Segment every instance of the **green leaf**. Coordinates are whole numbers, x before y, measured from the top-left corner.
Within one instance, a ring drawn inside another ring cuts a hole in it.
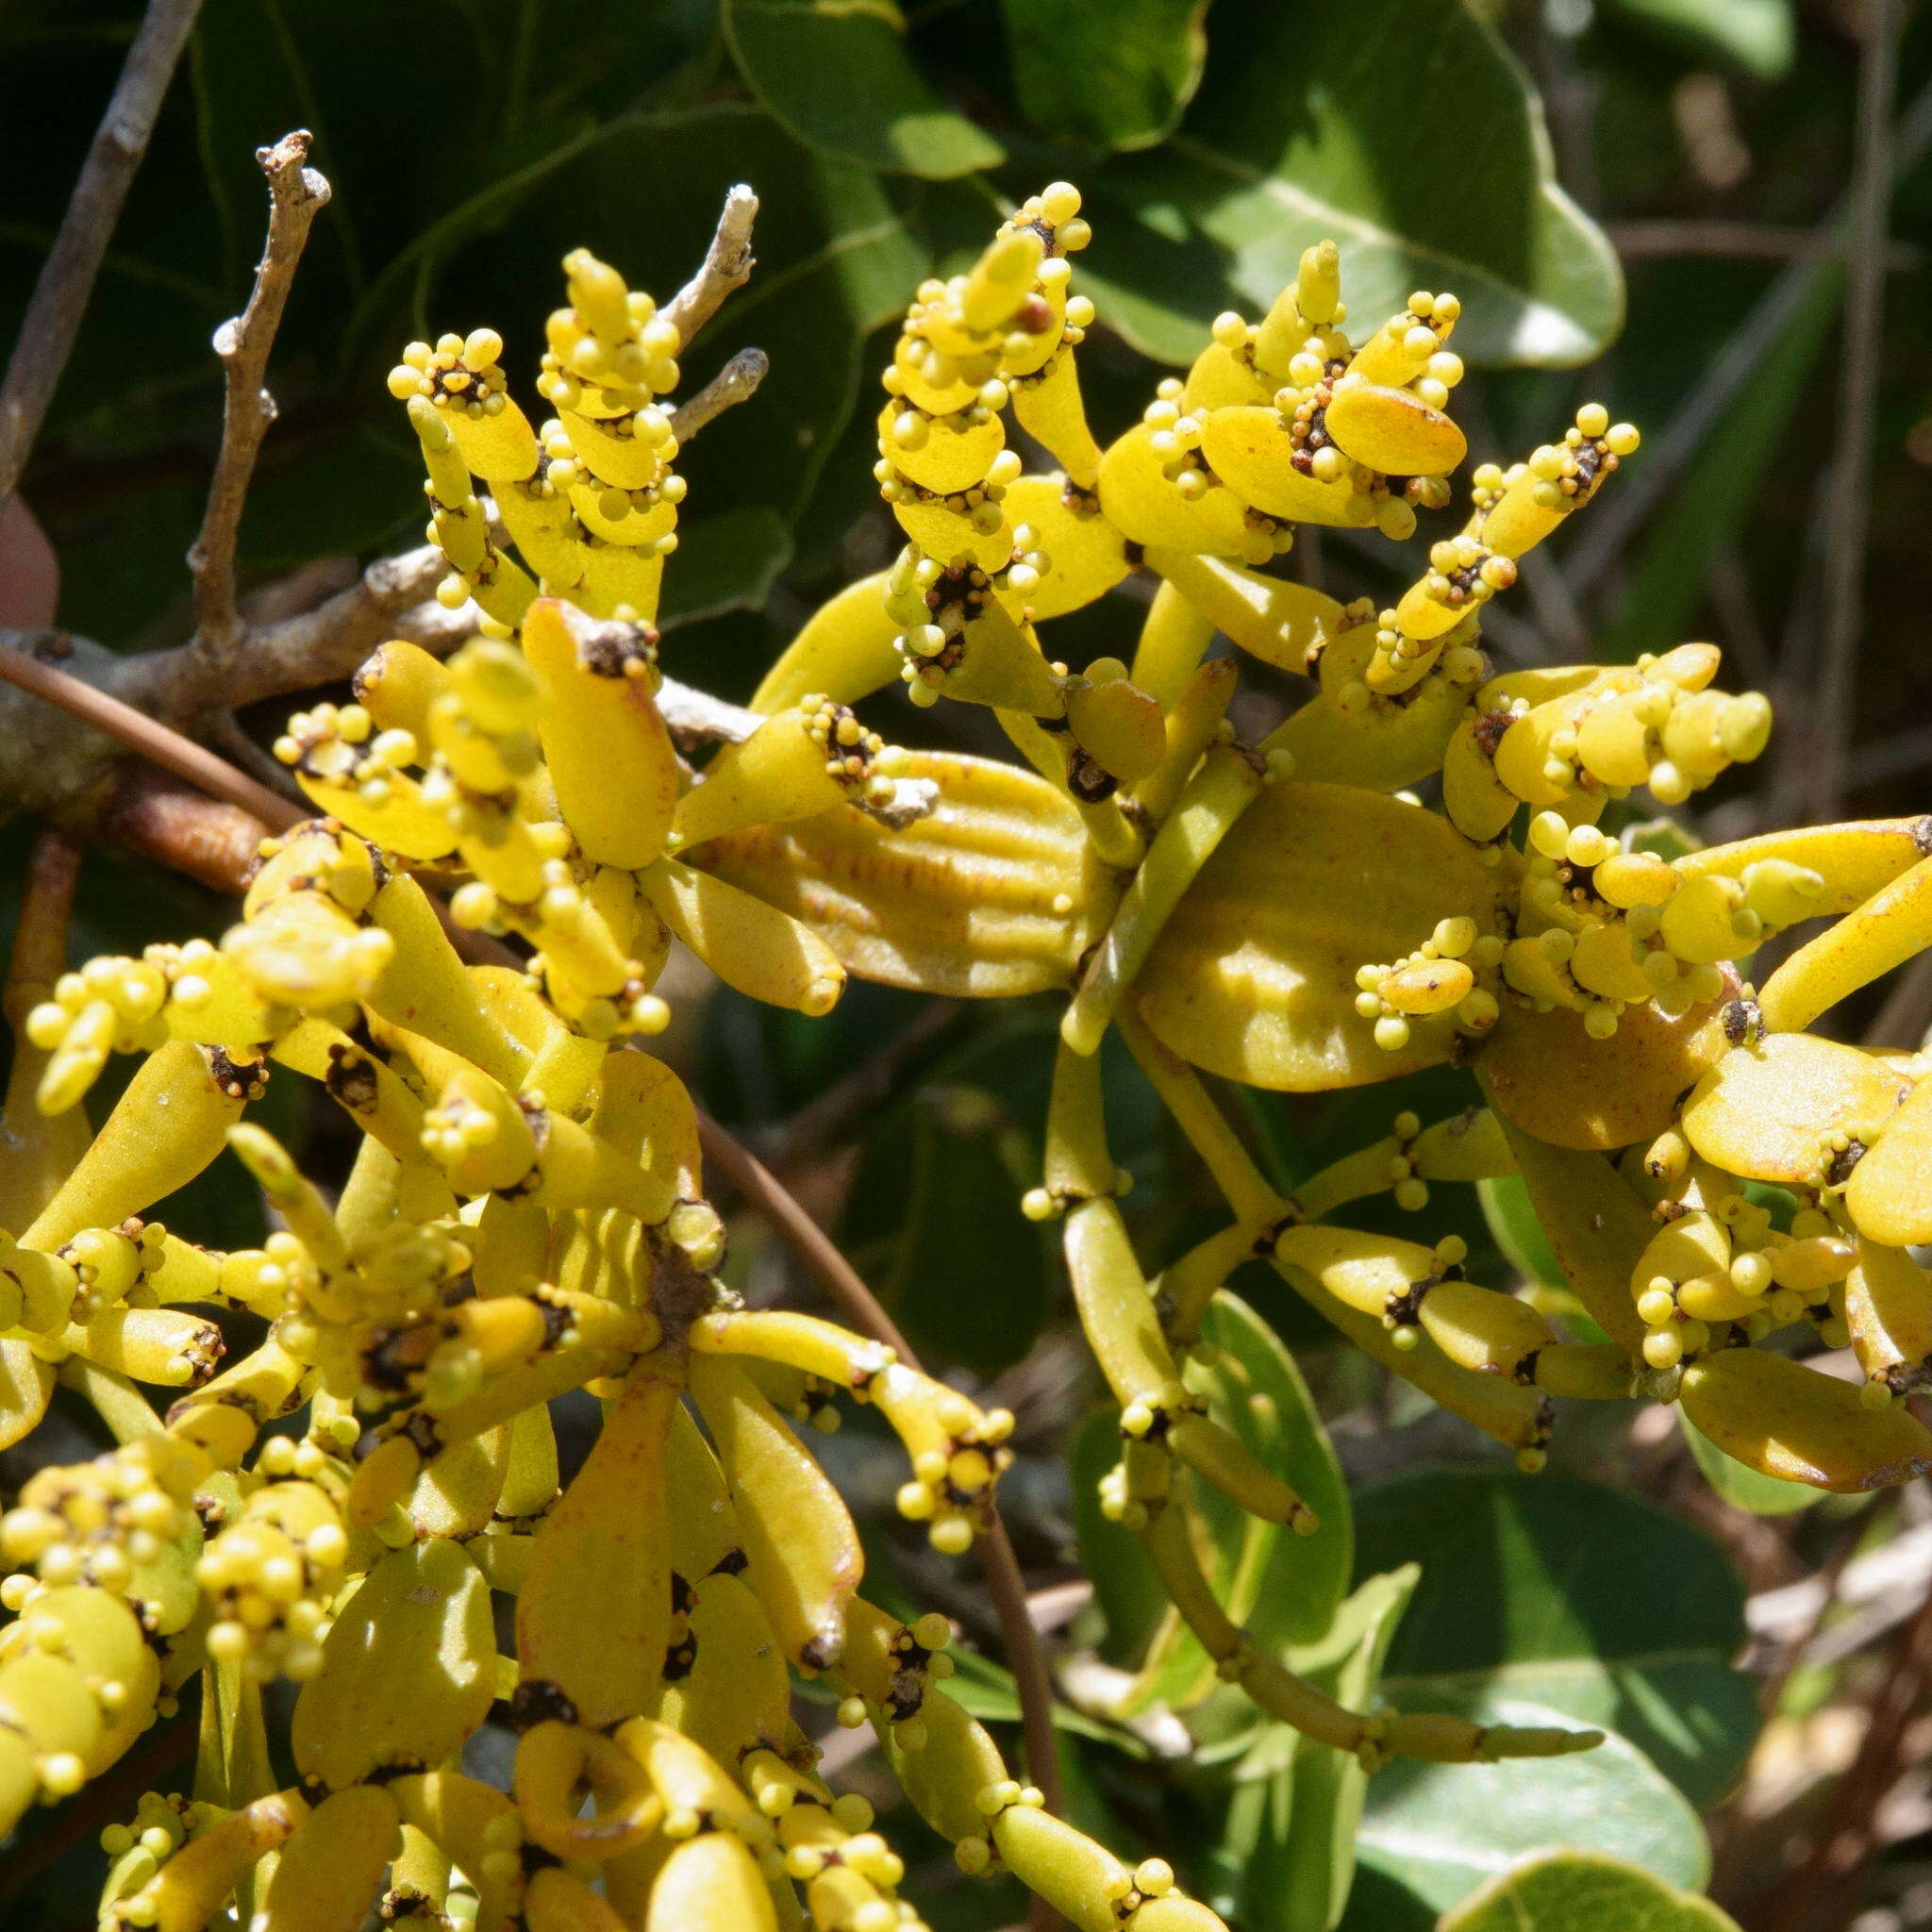
[[[1249,1635],[1262,1647],[1317,1642],[1329,1632],[1349,1585],[1356,1547],[1347,1485],[1306,1383],[1292,1357],[1269,1327],[1245,1302],[1224,1289],[1216,1294],[1202,1323],[1202,1339],[1220,1357],[1212,1370],[1190,1369],[1189,1380],[1208,1395],[1209,1416],[1240,1438],[1263,1464],[1289,1481],[1321,1521],[1311,1536],[1277,1531],[1260,1577],[1255,1607],[1246,1620]]]
[[[909,1127],[912,1141],[911,1173],[896,1261],[880,1288],[881,1298],[921,1353],[990,1377],[1021,1359],[1032,1346],[1047,1312],[1047,1260],[1043,1229],[1021,1214],[1018,1203],[1038,1163],[991,1094],[969,1086],[930,1086],[920,1090],[899,1129]]]
[[[879,170],[944,180],[996,165],[1005,158],[999,142],[938,99],[905,49],[905,19],[892,0],[724,0],[721,16],[732,52],[743,78],[768,108],[801,140],[824,152]]]
[[[1235,1768],[1216,1866],[1222,1885],[1214,1907],[1257,1932],[1326,1932],[1341,1919],[1354,1877],[1356,1833],[1370,1781],[1357,1760],[1277,1724],[1269,1724]],[[1291,1653],[1292,1665],[1317,1688],[1354,1708],[1369,1707],[1375,1699],[1383,1660],[1421,1572],[1410,1564],[1400,1571],[1368,1579],[1340,1607],[1324,1642]]]
[[[1517,1758],[1491,1764],[1434,1764],[1399,1759],[1374,1774],[1357,1840],[1361,1871],[1344,1926],[1372,1932],[1424,1932],[1437,1913],[1457,1905],[1485,1880],[1525,1853],[1541,1851],[1557,1836],[1586,1849],[1627,1857],[1678,1884],[1701,1885],[1708,1874],[1708,1850],[1699,1818],[1685,1798],[1632,1742],[1613,1735],[1593,1750],[1555,1758]],[[1542,1725],[1561,1722],[1566,1713],[1515,1700],[1478,1697],[1443,1703],[1482,1723]],[[1565,1921],[1566,1932],[1599,1932],[1596,1920]]]
[[[1300,1372],[1274,1334],[1241,1299],[1222,1290],[1203,1321],[1202,1337],[1220,1357],[1211,1369],[1190,1363],[1187,1383],[1207,1399],[1208,1414],[1292,1486],[1321,1519],[1316,1532],[1304,1538],[1249,1514],[1203,1479],[1191,1483],[1191,1505],[1208,1541],[1207,1571],[1218,1599],[1264,1648],[1314,1641],[1327,1632],[1347,1584],[1354,1538],[1346,1487]],[[1221,1685],[1213,1660],[1172,1613],[1158,1630],[1124,1709],[1138,1710],[1158,1701],[1185,1710],[1205,1703]],[[1199,1734],[1226,1750],[1246,1738],[1256,1724],[1252,1706],[1233,1695],[1221,1699]]]
[[[1050,135],[1118,149],[1144,148],[1171,132],[1199,81],[1208,45],[1201,26],[1207,0],[1115,0],[1102,8],[1088,0],[1001,0],[1020,106],[1036,126]]]
[[[771,508],[761,507],[731,510],[680,525],[677,548],[666,564],[658,629],[669,632],[680,625],[735,608],[761,607],[779,573],[791,559],[791,538],[786,525]]]
[[[1677,1417],[1693,1457],[1713,1490],[1728,1503],[1750,1513],[1769,1516],[1793,1513],[1818,1503],[1824,1492],[1806,1485],[1768,1475],[1735,1459],[1708,1439],[1680,1408]]]
[[[1424,1572],[1413,1608],[1395,1640],[1383,1689],[1405,1708],[1430,1708],[1470,1694],[1527,1699],[1560,1711],[1572,1722],[1623,1732],[1696,1805],[1707,1804],[1733,1781],[1755,1738],[1759,1719],[1753,1683],[1730,1664],[1744,1637],[1742,1586],[1725,1553],[1708,1536],[1646,1501],[1568,1476],[1445,1469],[1405,1476],[1357,1494],[1358,1575],[1420,1559]]]
[[[1171,1605],[1135,1533],[1101,1514],[1098,1482],[1121,1457],[1118,1408],[1105,1406],[1090,1414],[1074,1434],[1068,1457],[1080,1567],[1092,1585],[1106,1630],[1099,1648],[1107,1662],[1130,1669],[1143,1657]]]
[[[983,1656],[956,1648],[952,1653],[957,1674],[945,1681],[944,1690],[970,1715],[985,1723],[1020,1724],[1021,1708],[1016,1683],[1009,1670]],[[1057,1698],[1052,1712],[1055,1726],[1063,1732],[1107,1745],[1134,1758],[1148,1757],[1147,1747],[1129,1732],[1092,1718]]]
[[[1486,1219],[1504,1256],[1528,1284],[1562,1288],[1567,1280],[1530,1203],[1527,1189],[1520,1174],[1477,1181],[1476,1188]]]
[[[1794,44],[1794,23],[1791,0],[1609,0],[1612,10],[1637,25],[1647,26],[1693,51],[1727,59],[1759,79],[1777,79],[1790,69]]]
[[[1154,156],[1122,156],[1088,177],[1095,241],[1077,265],[1106,321],[1146,353],[1177,362],[1204,347],[1212,316],[1237,299],[1262,309],[1295,275],[1302,250],[1327,236],[1341,243],[1351,329],[1359,338],[1418,289],[1454,291],[1464,303],[1454,346],[1471,361],[1568,367],[1598,353],[1623,320],[1623,278],[1608,242],[1556,185],[1540,108],[1496,34],[1466,8],[1427,0],[1367,0],[1324,13],[1244,0],[1216,7],[1208,73],[1178,133]]]
[[[1490,1882],[1440,1922],[1439,1932],[1572,1932],[1586,1926],[1592,1932],[1737,1932],[1735,1920],[1708,1901],[1674,1887],[1637,1865],[1603,1854],[1563,1850],[1549,1852],[1523,1860]]]

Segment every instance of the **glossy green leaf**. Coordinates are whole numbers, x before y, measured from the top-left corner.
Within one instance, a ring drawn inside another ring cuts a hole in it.
[[[1679,1409],[1679,1422],[1691,1454],[1713,1490],[1728,1503],[1752,1514],[1771,1516],[1793,1513],[1817,1504],[1824,1492],[1811,1487],[1766,1474],[1735,1459],[1712,1441]]]
[[[783,521],[769,508],[759,507],[731,510],[679,525],[677,549],[666,562],[658,628],[669,633],[684,624],[731,609],[761,607],[791,555],[790,534]]]
[[[1087,0],[1001,0],[1015,86],[1021,107],[1037,127],[1055,138],[1083,140],[1104,147],[1125,149],[1148,146],[1170,133],[1200,79],[1207,45],[1201,24],[1208,0],[1112,0],[1104,8]]]
[[[1347,1490],[1305,1384],[1287,1350],[1245,1304],[1224,1289],[1204,1318],[1202,1335],[1218,1357],[1211,1369],[1191,1362],[1186,1375],[1190,1387],[1206,1397],[1210,1417],[1238,1436],[1263,1463],[1288,1480],[1321,1519],[1317,1531],[1304,1538],[1251,1515],[1202,1479],[1188,1486],[1208,1544],[1208,1575],[1227,1613],[1268,1648],[1318,1639],[1327,1631],[1347,1585],[1354,1541]],[[1138,1710],[1158,1701],[1184,1710],[1207,1700],[1221,1683],[1212,1659],[1172,1613],[1157,1634],[1126,1708]],[[1253,1707],[1234,1700],[1233,1736],[1243,1739],[1254,1726]],[[1226,1746],[1224,1715],[1217,1713],[1202,1734]]]
[[[945,1691],[970,1714],[984,1723],[1018,1724],[1021,1721],[1020,1700],[1014,1678],[1007,1668],[977,1653],[958,1649],[952,1652],[957,1673],[945,1682]],[[1077,1736],[1106,1745],[1131,1757],[1146,1757],[1146,1747],[1129,1732],[1090,1717],[1058,1698],[1052,1707],[1055,1726],[1069,1736]]]
[[[1759,79],[1775,79],[1789,71],[1792,60],[1795,34],[1792,0],[1609,0],[1609,10],[1639,25],[1648,26],[1690,51],[1727,59]]]
[[[1398,1760],[1374,1774],[1357,1841],[1360,1867],[1344,1926],[1356,1932],[1423,1932],[1439,1913],[1460,1904],[1483,1882],[1524,1854],[1543,1850],[1555,1840],[1628,1859],[1677,1885],[1700,1886],[1708,1874],[1708,1849],[1697,1813],[1643,1753],[1625,1739],[1613,1736],[1592,1751],[1552,1759],[1516,1759],[1483,1765],[1444,1765]],[[1567,1714],[1538,1704],[1480,1696],[1434,1701],[1482,1722],[1537,1725],[1561,1722]],[[1565,1921],[1565,1932],[1600,1932],[1595,1919]],[[1426,1613],[1419,1601],[1407,1622],[1412,1629]]]
[[[1239,1297],[1224,1290],[1217,1293],[1202,1323],[1202,1339],[1219,1357],[1212,1370],[1191,1369],[1187,1379],[1208,1395],[1209,1416],[1236,1434],[1262,1463],[1288,1480],[1321,1521],[1312,1536],[1276,1532],[1247,1626],[1254,1640],[1266,1646],[1319,1642],[1330,1630],[1349,1586],[1356,1550],[1352,1511],[1341,1471],[1300,1370],[1269,1326]]]
[[[1235,301],[1260,309],[1295,275],[1301,251],[1327,236],[1341,243],[1351,331],[1360,337],[1417,289],[1455,291],[1464,306],[1454,346],[1470,360],[1546,366],[1576,364],[1598,353],[1621,325],[1624,284],[1608,242],[1555,184],[1541,112],[1511,56],[1472,9],[1423,0],[1366,0],[1324,14],[1249,0],[1226,0],[1212,12],[1208,70],[1180,129],[1156,155],[1121,157],[1087,177],[1096,239],[1078,265],[1105,320],[1148,354],[1181,361],[1205,346],[1212,315]]]
[[[1493,1879],[1440,1922],[1439,1932],[1571,1932],[1585,1926],[1591,1932],[1737,1932],[1735,1921],[1709,1901],[1673,1886],[1638,1865],[1599,1853],[1562,1850],[1527,1857]]]
[[[1216,1860],[1215,1907],[1253,1932],[1325,1932],[1341,1920],[1356,1868],[1355,1836],[1370,1780],[1355,1758],[1303,1737],[1285,1724],[1268,1724],[1234,1769]],[[1413,1565],[1366,1581],[1340,1607],[1328,1636],[1318,1645],[1299,1647],[1290,1657],[1294,1668],[1318,1688],[1356,1709],[1374,1707],[1384,1658],[1420,1574]]]
[[[1067,1454],[1080,1568],[1091,1583],[1105,1629],[1097,1648],[1105,1660],[1120,1668],[1134,1668],[1142,1658],[1171,1607],[1136,1534],[1101,1514],[1098,1491],[1100,1480],[1121,1457],[1118,1408],[1104,1406],[1088,1416],[1074,1433]]]
[[[1566,1286],[1564,1274],[1535,1214],[1522,1175],[1513,1174],[1476,1182],[1476,1189],[1486,1218],[1500,1250],[1527,1284],[1549,1287]]]
[[[1005,152],[990,135],[941,102],[905,48],[905,19],[893,0],[723,0],[722,18],[734,58],[745,80],[772,112],[802,140],[824,152],[885,171],[943,180],[996,165]]]
[[[1471,1694],[1526,1699],[1556,1708],[1572,1722],[1624,1732],[1697,1805],[1707,1804],[1732,1782],[1755,1739],[1759,1718],[1753,1681],[1731,1664],[1744,1638],[1742,1586],[1725,1552],[1706,1534],[1645,1500],[1573,1477],[1446,1469],[1405,1476],[1360,1492],[1357,1499],[1359,1574],[1419,1559],[1424,1576],[1391,1655],[1384,1688],[1404,1707],[1424,1708]]]

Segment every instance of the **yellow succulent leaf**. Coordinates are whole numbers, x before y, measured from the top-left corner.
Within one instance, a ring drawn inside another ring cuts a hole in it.
[[[1932,1077],[1922,1079],[1883,1127],[1883,1132],[1855,1167],[1845,1191],[1845,1205],[1860,1231],[1874,1241],[1895,1247],[1932,1241]]]
[[[1295,470],[1291,460],[1296,452],[1287,422],[1272,404],[1264,407],[1239,407],[1210,411],[1203,425],[1202,451],[1212,470],[1241,501],[1269,515],[1293,522],[1342,527],[1368,527],[1375,522],[1373,503],[1346,475],[1328,484]]]
[[[1554,1145],[1605,1151],[1653,1138],[1673,1123],[1677,1100],[1726,1050],[1718,1007],[1698,1007],[1673,1020],[1651,1006],[1626,1008],[1610,1038],[1599,1041],[1586,1031],[1581,1014],[1562,1008],[1540,1012],[1510,1003],[1482,1051],[1481,1068],[1494,1105],[1525,1131]]]
[[[1862,821],[1776,831],[1688,854],[1674,862],[1685,878],[1715,874],[1736,878],[1753,864],[1774,858],[1818,872],[1825,881],[1825,891],[1811,909],[1816,915],[1838,915],[1853,910],[1932,853],[1932,817]]]
[[[1247,535],[1246,507],[1233,491],[1214,484],[1192,501],[1184,496],[1149,443],[1153,428],[1143,423],[1125,432],[1103,454],[1097,477],[1101,506],[1108,521],[1129,541],[1147,546],[1192,554],[1231,555],[1240,553]]]
[[[1034,623],[1045,622],[1091,603],[1126,577],[1132,570],[1122,533],[1103,515],[1094,497],[1078,491],[1059,475],[1023,476],[1008,488],[1002,505],[1012,526],[1030,525],[1049,563],[1037,587],[1024,600]]]
[[[1768,1351],[1747,1348],[1724,1351],[1685,1370],[1679,1394],[1686,1415],[1727,1455],[1766,1474],[1841,1492],[1858,1492],[1904,1482],[1932,1467],[1932,1435],[1897,1402],[1876,1413],[1863,1407],[1858,1387]]]
[[[1684,1132],[1699,1155],[1731,1173],[1766,1181],[1812,1185],[1828,1176],[1839,1150],[1831,1137],[1841,1134],[1870,1146],[1909,1091],[1911,1083],[1885,1063],[1855,1047],[1805,1033],[1770,1034],[1755,1044],[1734,1048],[1703,1075],[1683,1112]]]
[[[1324,412],[1324,424],[1331,440],[1349,458],[1383,475],[1437,475],[1455,470],[1468,452],[1464,432],[1446,415],[1429,407],[1411,391],[1368,381],[1337,389]]]
[[[434,1764],[448,1758],[487,1717],[495,1690],[495,1645],[488,1585],[458,1543],[441,1540],[414,1545],[382,1557],[340,1612],[325,1642],[322,1673],[304,1685],[294,1711],[291,1740],[296,1769],[337,1791],[391,1766]]]
[[[1270,404],[1276,386],[1259,374],[1251,360],[1253,349],[1235,350],[1214,341],[1196,359],[1188,375],[1181,401],[1182,409],[1197,416],[1224,408]]]
[[[882,448],[896,468],[919,487],[939,495],[960,492],[984,482],[988,467],[1005,444],[1004,426],[998,414],[986,411],[975,425],[963,414],[932,417],[916,410],[907,410],[897,400],[889,399],[876,418]],[[895,436],[895,425],[905,414],[913,417],[915,441],[904,444]]]
[[[1003,997],[1068,985],[1078,959],[1109,921],[1117,892],[1111,874],[1092,857],[1077,809],[1041,778],[1011,765],[954,753],[908,753],[899,774],[937,784],[938,806],[930,815],[895,833],[849,806],[799,824],[730,835],[691,855],[706,870],[794,916],[824,939],[851,972],[883,983],[960,996]]]
[[[1448,1016],[1412,1023],[1408,1043],[1392,1053],[1375,1046],[1371,1024],[1357,1012],[1355,973],[1363,963],[1404,957],[1444,918],[1467,914],[1484,930],[1495,924],[1498,880],[1443,819],[1403,801],[1338,785],[1295,781],[1268,787],[1221,844],[1166,926],[1140,976],[1137,1001],[1141,1016],[1166,1045],[1194,1064],[1242,1082],[1278,1091],[1319,1091],[1390,1078],[1447,1058],[1456,1034]]]

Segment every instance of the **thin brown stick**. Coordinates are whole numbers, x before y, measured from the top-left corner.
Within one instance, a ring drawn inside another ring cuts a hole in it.
[[[284,829],[307,816],[301,808],[260,785],[232,764],[97,688],[23,653],[0,645],[0,676],[61,708],[211,794],[254,814],[273,830]]]
[[[194,1755],[198,1724],[191,1712],[162,1722],[132,1750],[87,1786],[38,1836],[8,1853],[0,1880],[0,1900],[19,1897],[69,1851],[93,1838],[105,1824],[131,1815],[142,1791],[165,1787],[172,1774]]]
[[[1854,188],[1856,215],[1840,368],[1838,435],[1824,561],[1824,658],[1815,716],[1816,754],[1808,765],[1807,803],[1818,818],[1835,818],[1841,804],[1854,698],[1853,683],[1863,620],[1863,593],[1885,274],[1883,261],[1893,177],[1891,142],[1899,25],[1898,0],[1866,0],[1858,103],[1857,170]]]
[[[700,1109],[697,1120],[704,1156],[774,1227],[850,1324],[891,1346],[908,1366],[918,1368],[917,1356],[894,1323],[837,1246],[771,1171],[722,1125]],[[1024,1580],[996,1508],[987,1529],[983,1557],[988,1591],[993,1601],[1019,1696],[1029,1774],[1056,1814],[1063,1808],[1052,1713],[1053,1694],[1042,1648],[1028,1612]]]
[[[102,813],[92,828],[104,842],[124,848],[191,877],[216,891],[239,897],[269,827],[250,811],[210,796],[147,763],[129,761],[117,775]]]
[[[199,10],[200,0],[152,0],[128,50],[116,88],[92,143],[58,231],[34,289],[0,389],[0,508],[11,498],[60,378],[133,176],[143,158],[163,98]]]
[[[663,309],[663,316],[678,328],[683,344],[688,347],[725,299],[749,279],[756,262],[751,250],[752,227],[759,207],[758,197],[749,186],[737,183],[727,192],[713,237],[700,268]]]
[[[1904,1746],[1909,1724],[1932,1691],[1932,1593],[1928,1597],[1899,1632],[1866,1714],[1866,1725],[1856,1758],[1840,1778],[1802,1866],[1780,1883],[1762,1922],[1762,1932],[1802,1932],[1822,1899],[1842,1907],[1857,1896],[1859,1878],[1879,1846],[1874,1814],[1907,1768]]]
[[[680,443],[686,442],[725,410],[744,401],[754,394],[769,371],[769,358],[762,349],[748,348],[734,355],[713,379],[671,413],[671,425]]]
[[[242,514],[263,437],[278,412],[265,383],[267,364],[296,269],[315,216],[330,198],[330,185],[320,173],[306,166],[312,137],[300,128],[255,155],[268,181],[271,208],[266,242],[248,303],[242,315],[222,324],[212,342],[223,364],[225,392],[223,434],[201,529],[187,557],[193,583],[197,629],[194,645],[208,674],[219,673],[238,643],[243,626],[237,606],[236,548]]]
[[[1709,220],[1639,220],[1607,223],[1605,233],[1625,259],[1694,256],[1778,260],[1828,260],[1843,258],[1847,252],[1846,240],[1829,232],[1713,219]],[[1881,259],[1888,270],[1904,271],[1918,267],[1924,252],[1908,244],[1892,242],[1884,249]]]
[[[48,997],[52,987],[66,969],[69,922],[82,855],[82,846],[61,828],[46,824],[37,834],[28,861],[14,938],[7,964],[4,990],[0,994],[8,1024],[19,1027],[30,1007]]]

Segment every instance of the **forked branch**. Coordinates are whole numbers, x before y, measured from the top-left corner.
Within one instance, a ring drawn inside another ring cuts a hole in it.
[[[193,646],[211,683],[239,645],[243,625],[237,607],[236,545],[242,510],[263,438],[278,412],[265,383],[267,362],[314,216],[331,198],[329,183],[307,164],[312,136],[299,128],[255,156],[270,186],[271,214],[263,254],[245,310],[218,327],[212,344],[224,366],[225,394],[223,434],[203,523],[188,558],[193,584],[197,628]]]

